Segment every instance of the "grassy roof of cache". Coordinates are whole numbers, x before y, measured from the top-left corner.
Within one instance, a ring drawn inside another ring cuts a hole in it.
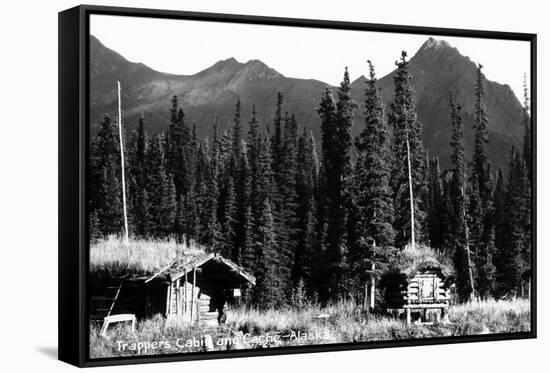
[[[414,277],[417,273],[432,270],[439,272],[443,277],[448,278],[452,277],[454,274],[454,270],[450,259],[438,253],[430,247],[420,245],[416,245],[414,249],[408,246],[398,254],[394,261],[390,266],[390,270],[399,272],[404,274],[409,278]]]

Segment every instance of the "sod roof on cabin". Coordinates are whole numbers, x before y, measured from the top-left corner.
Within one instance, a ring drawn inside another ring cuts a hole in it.
[[[94,278],[132,277],[150,281],[155,278],[172,281],[195,268],[199,267],[210,261],[214,261],[218,264],[217,269],[229,272],[245,281],[255,284],[255,278],[233,262],[214,253],[208,253],[201,247],[193,243],[187,244],[179,244],[174,241],[133,240],[127,245],[119,239],[111,238],[97,242],[90,246],[90,275]]]
[[[113,238],[109,238],[90,245],[90,273],[103,272],[107,272],[113,275],[122,274],[143,275],[141,276],[153,275],[180,258],[199,258],[207,255],[205,249],[193,243],[183,244],[176,243],[174,240],[131,240],[127,246],[121,239]]]

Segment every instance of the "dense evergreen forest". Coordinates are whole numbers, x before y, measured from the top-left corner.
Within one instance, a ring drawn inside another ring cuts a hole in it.
[[[269,307],[289,303],[297,290],[326,301],[361,293],[372,263],[382,266],[391,261],[397,251],[413,242],[432,247],[454,263],[456,288],[460,299],[500,297],[519,291],[523,278],[529,275],[531,259],[531,133],[527,90],[524,105],[525,136],[523,148],[511,147],[508,169],[492,169],[487,154],[488,134],[482,66],[478,65],[477,83],[470,90],[476,101],[474,154],[471,160],[465,157],[461,104],[450,91],[448,113],[452,123],[452,164],[450,169],[441,171],[438,159],[430,157],[422,142],[422,124],[417,120],[414,94],[406,54],[402,52],[394,79],[394,99],[386,109],[382,103],[373,65],[369,62],[370,73],[361,105],[351,100],[349,75],[347,69],[337,93],[326,88],[317,107],[322,136],[319,144],[285,108],[285,98],[280,92],[275,97],[272,123],[258,123],[256,110],[242,113],[240,102],[236,102],[233,122],[224,129],[217,123],[189,124],[176,96],[167,104],[172,122],[165,133],[149,136],[143,115],[136,131],[125,136],[126,172],[130,234],[136,237],[193,240],[241,265],[257,277],[257,285],[246,297],[250,303]],[[94,240],[124,231],[122,202],[120,150],[117,123],[105,114],[98,134],[91,140],[89,178],[90,239]],[[352,119],[358,110],[364,111],[365,124],[357,138],[351,135]],[[199,139],[196,135],[196,125],[212,127],[210,137]],[[243,133],[242,122],[247,120],[249,133]]]

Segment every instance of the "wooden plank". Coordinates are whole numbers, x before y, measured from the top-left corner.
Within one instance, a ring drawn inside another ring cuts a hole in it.
[[[170,302],[171,292],[172,284],[171,282],[168,286],[167,292],[166,307],[165,314],[166,312],[166,317],[170,316]]]
[[[201,314],[201,318],[200,316],[201,321],[204,320],[210,320],[217,319],[218,315],[218,313],[216,312],[207,312],[209,313],[205,313]]]
[[[187,283],[187,273],[185,273],[184,288],[184,311],[186,314],[188,310],[187,303]]]
[[[404,305],[403,308],[410,309],[423,309],[428,308],[432,309],[439,308],[447,308],[449,304],[445,303],[434,303],[432,304],[412,304]]]
[[[176,312],[178,316],[181,315],[181,307],[180,290],[180,279],[176,280]]]
[[[256,284],[256,280],[254,276],[248,273],[247,273],[243,270],[236,264],[231,261],[231,260],[223,258],[224,257],[216,257],[219,259],[225,264],[227,265],[234,271],[242,277],[254,285]]]
[[[170,268],[172,266],[178,261],[176,259],[169,264],[163,268],[158,272],[151,277],[146,280],[145,283],[147,283],[149,282],[158,276],[166,270]]]
[[[184,310],[183,297],[183,289],[180,284],[179,293],[178,291],[179,297],[179,303],[178,301],[180,308],[180,315],[183,314]]]
[[[107,316],[104,319],[104,320],[100,333],[103,337],[106,337],[106,334],[109,324],[113,323],[122,322],[127,322],[127,321],[131,322],[131,332],[134,333],[135,329],[136,322],[136,318],[134,314],[117,314],[119,315],[115,315]]]
[[[191,314],[190,319],[192,324],[194,321],[193,317],[194,317],[195,297],[196,276],[196,268],[193,268],[193,286],[191,290]]]

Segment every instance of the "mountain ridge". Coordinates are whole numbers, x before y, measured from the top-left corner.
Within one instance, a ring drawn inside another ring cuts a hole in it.
[[[143,64],[128,61],[118,53],[107,48],[97,39],[91,35],[90,50],[90,121],[93,133],[103,112],[116,113],[116,94],[113,82],[120,79],[124,91],[123,100],[127,130],[132,130],[137,124],[137,119],[143,112],[150,132],[163,131],[168,124],[170,99],[173,95],[177,95],[184,109],[188,123],[197,123],[197,132],[200,137],[210,135],[210,127],[217,119],[222,128],[231,122],[237,98],[241,100],[243,129],[245,132],[252,105],[256,106],[260,123],[271,124],[277,92],[282,92],[285,97],[285,110],[295,114],[300,124],[313,132],[317,139],[320,134],[320,121],[315,109],[325,87],[338,88],[317,80],[286,77],[256,58],[242,63],[232,57],[219,61],[195,74],[189,75],[170,74],[156,71]],[[475,81],[476,64],[445,41],[429,38],[410,59],[410,70],[417,100],[418,118],[424,125],[423,141],[430,154],[439,156],[443,167],[448,166],[450,130],[448,103],[449,90],[453,90],[464,108],[466,147],[467,156],[471,154],[473,146],[473,93]],[[489,148],[490,158],[496,167],[506,167],[510,146],[519,144],[522,137],[521,119],[522,111],[521,104],[509,86],[487,80],[486,85],[490,143]],[[363,121],[362,104],[366,78],[363,74],[352,82],[352,97],[360,104],[354,120],[353,133],[357,134],[361,130]],[[382,96],[387,108],[393,94],[393,71],[377,80]]]

